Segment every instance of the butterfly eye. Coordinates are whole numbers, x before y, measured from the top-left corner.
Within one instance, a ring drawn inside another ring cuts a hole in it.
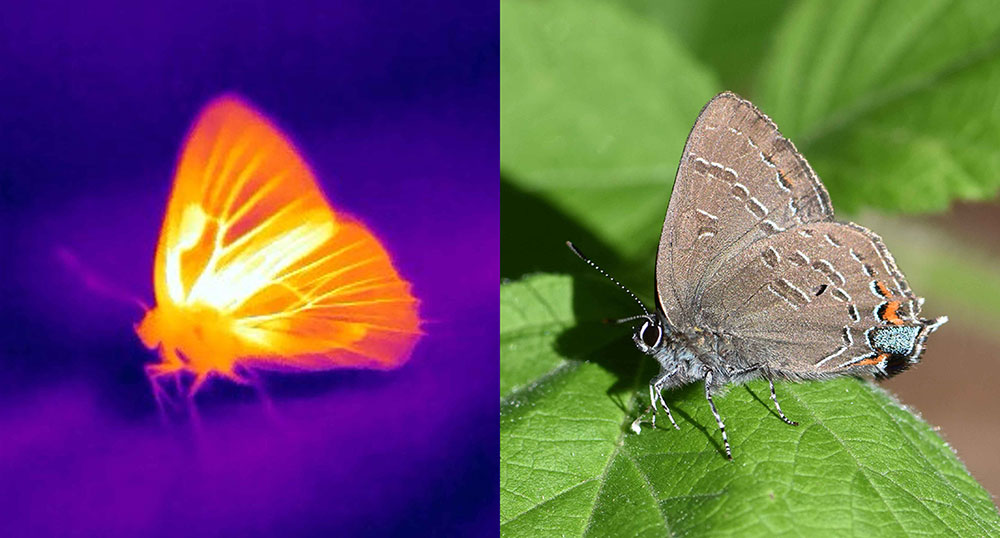
[[[653,324],[647,321],[639,328],[639,337],[644,344],[650,348],[656,348],[660,343],[662,335],[662,330],[658,324]]]

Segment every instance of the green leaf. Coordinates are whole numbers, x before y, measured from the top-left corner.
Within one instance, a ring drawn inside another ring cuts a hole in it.
[[[644,426],[640,436],[629,433],[627,426],[647,402],[637,397],[655,371],[650,359],[639,356],[624,328],[600,323],[601,318],[635,312],[627,297],[603,282],[552,275],[538,275],[501,286],[501,533],[505,536],[634,536],[693,535],[771,536],[776,534],[819,535],[924,535],[983,536],[1000,535],[1000,518],[988,494],[970,477],[947,445],[923,422],[871,384],[848,378],[822,382],[776,385],[785,413],[802,424],[795,428],[780,421],[770,406],[766,383],[755,382],[715,399],[730,434],[736,461],[728,462],[720,449],[721,439],[700,384],[664,394],[682,430]]]
[[[593,0],[506,0],[501,3],[501,170],[507,180],[518,188],[538,196],[582,223],[602,240],[632,253],[647,252],[650,245],[628,241],[637,234],[648,233],[651,216],[662,218],[680,153],[694,117],[711,96],[721,89],[710,72],[694,60],[682,44],[654,23],[617,4]]]
[[[790,0],[743,0],[736,2],[729,0],[670,1],[658,0],[622,0],[621,4],[627,7],[644,19],[651,19],[661,26],[666,33],[674,36],[703,64],[710,67],[717,73],[725,88],[744,94],[748,94],[766,51],[770,48],[773,35],[790,3]]]
[[[841,2],[812,1],[799,3],[784,17],[769,58],[761,72],[755,102],[778,123],[784,133],[795,141],[825,182],[838,209],[853,210],[862,205],[902,211],[943,210],[953,198],[980,199],[994,195],[1000,185],[1000,23],[1000,10],[990,1],[955,2],[944,0],[923,2],[858,0]]]

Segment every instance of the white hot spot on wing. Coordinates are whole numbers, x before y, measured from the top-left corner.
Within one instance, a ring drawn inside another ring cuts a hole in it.
[[[764,219],[758,226],[767,233],[772,234],[776,234],[781,232],[786,229],[779,226],[769,219]]]
[[[174,247],[167,252],[166,259],[166,278],[168,293],[172,300],[178,303],[182,302],[185,295],[181,274],[181,254],[196,246],[204,233],[208,219],[203,209],[198,204],[190,204],[184,208],[179,225],[177,229],[178,236]]]
[[[228,245],[217,248],[187,297],[189,303],[204,303],[223,311],[234,310],[266,286],[272,284],[279,275],[323,245],[334,233],[334,225],[326,214],[318,213],[301,215],[298,219],[301,224],[272,237],[265,233],[281,219],[297,208],[295,203],[286,206],[269,217]],[[217,237],[219,243],[228,229],[226,225],[221,225]],[[259,235],[267,238],[264,243],[254,242]],[[226,263],[220,267],[220,259],[227,257]]]

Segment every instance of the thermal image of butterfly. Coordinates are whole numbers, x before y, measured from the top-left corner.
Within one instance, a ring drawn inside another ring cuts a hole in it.
[[[180,156],[155,255],[154,270],[155,306],[147,311],[135,330],[145,346],[158,351],[160,361],[145,368],[155,388],[160,377],[178,374],[192,379],[187,392],[192,397],[208,378],[215,376],[246,384],[257,370],[286,371],[316,371],[343,368],[393,369],[406,361],[421,334],[416,300],[409,284],[399,276],[381,242],[360,222],[333,208],[324,196],[312,171],[290,142],[272,123],[236,96],[223,96],[207,104],[193,125]]]

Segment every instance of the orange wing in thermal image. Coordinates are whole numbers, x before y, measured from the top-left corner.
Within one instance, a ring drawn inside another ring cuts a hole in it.
[[[154,272],[156,307],[149,311],[135,330],[150,349],[159,346],[162,362],[149,368],[152,375],[188,371],[197,376],[192,391],[211,373],[242,381],[241,369],[249,367],[277,370],[322,370],[343,367],[390,369],[406,361],[420,334],[416,300],[393,266],[385,249],[364,225],[332,209],[309,168],[286,137],[270,122],[236,97],[222,97],[209,104],[202,112],[187,139],[176,174],[156,254]]]

